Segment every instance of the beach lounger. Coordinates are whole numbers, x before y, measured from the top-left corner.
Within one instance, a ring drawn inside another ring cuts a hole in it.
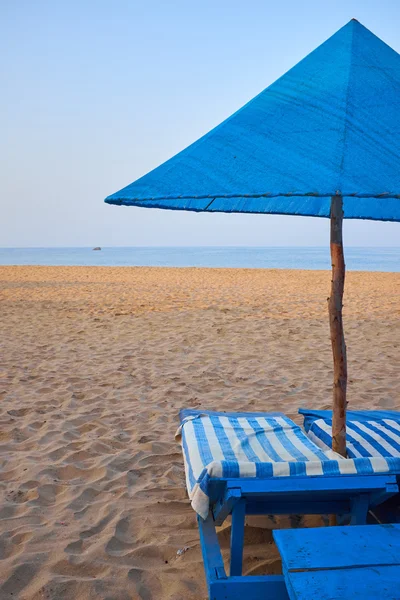
[[[290,514],[350,514],[352,524],[365,524],[368,509],[397,493],[396,475],[400,474],[400,458],[368,458],[344,459],[330,450],[323,451],[311,441],[295,423],[281,413],[227,413],[191,410],[183,410],[180,414],[181,424],[177,433],[183,449],[187,487],[192,506],[197,513],[204,564],[210,597],[214,600],[239,598],[245,593],[251,593],[251,598],[288,598],[283,577],[241,576],[245,515]],[[226,576],[215,527],[222,524],[228,515],[232,515],[231,538],[230,577]]]
[[[367,457],[391,457],[400,458],[400,412],[390,411],[376,410],[378,411],[347,411],[347,429],[346,433],[347,447],[347,453],[350,458]],[[300,409],[299,413],[304,416],[304,427],[310,440],[324,450],[329,449],[332,444],[332,411]],[[400,523],[400,493],[376,507],[370,513],[373,519],[383,523]]]

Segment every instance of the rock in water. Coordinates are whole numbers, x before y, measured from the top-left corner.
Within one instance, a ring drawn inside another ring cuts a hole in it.
[[[94,246],[93,251],[100,251],[101,249],[101,247],[95,247]]]

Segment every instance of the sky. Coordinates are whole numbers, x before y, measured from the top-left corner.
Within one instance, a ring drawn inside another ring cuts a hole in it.
[[[322,246],[329,243],[329,219],[265,215],[202,214],[109,206],[102,200],[176,154],[237,110],[354,17],[400,53],[400,0],[246,0],[168,0],[34,0],[0,0],[0,200],[0,247],[95,246]],[[365,221],[346,221],[343,229],[346,246],[400,246],[400,224]]]

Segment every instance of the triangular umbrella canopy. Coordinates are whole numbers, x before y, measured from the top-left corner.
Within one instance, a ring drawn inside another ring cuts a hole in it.
[[[344,217],[379,220],[400,221],[400,56],[356,20],[352,20],[329,39],[232,116],[196,142],[140,179],[107,198],[106,203],[185,210],[288,214],[330,217],[330,197],[336,194],[344,197]]]

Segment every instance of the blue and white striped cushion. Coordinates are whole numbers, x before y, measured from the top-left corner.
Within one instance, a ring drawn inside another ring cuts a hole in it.
[[[356,474],[364,474],[390,472],[391,468],[395,468],[393,461],[382,458],[344,459],[329,449],[323,451],[308,438],[298,426],[284,415],[279,413],[224,413],[186,410],[181,412],[181,424],[176,436],[182,443],[185,466],[187,488],[194,510],[205,519],[209,509],[209,479],[247,477],[268,478],[275,477]],[[398,469],[400,461],[395,461]]]
[[[346,427],[346,439],[348,456],[351,458],[368,457],[400,457],[400,422],[390,419],[383,419],[381,420],[365,420],[361,421],[355,420],[348,421]],[[332,443],[332,423],[331,419],[324,419],[320,418],[313,421],[309,428],[308,435],[312,441],[324,450],[331,447]]]

